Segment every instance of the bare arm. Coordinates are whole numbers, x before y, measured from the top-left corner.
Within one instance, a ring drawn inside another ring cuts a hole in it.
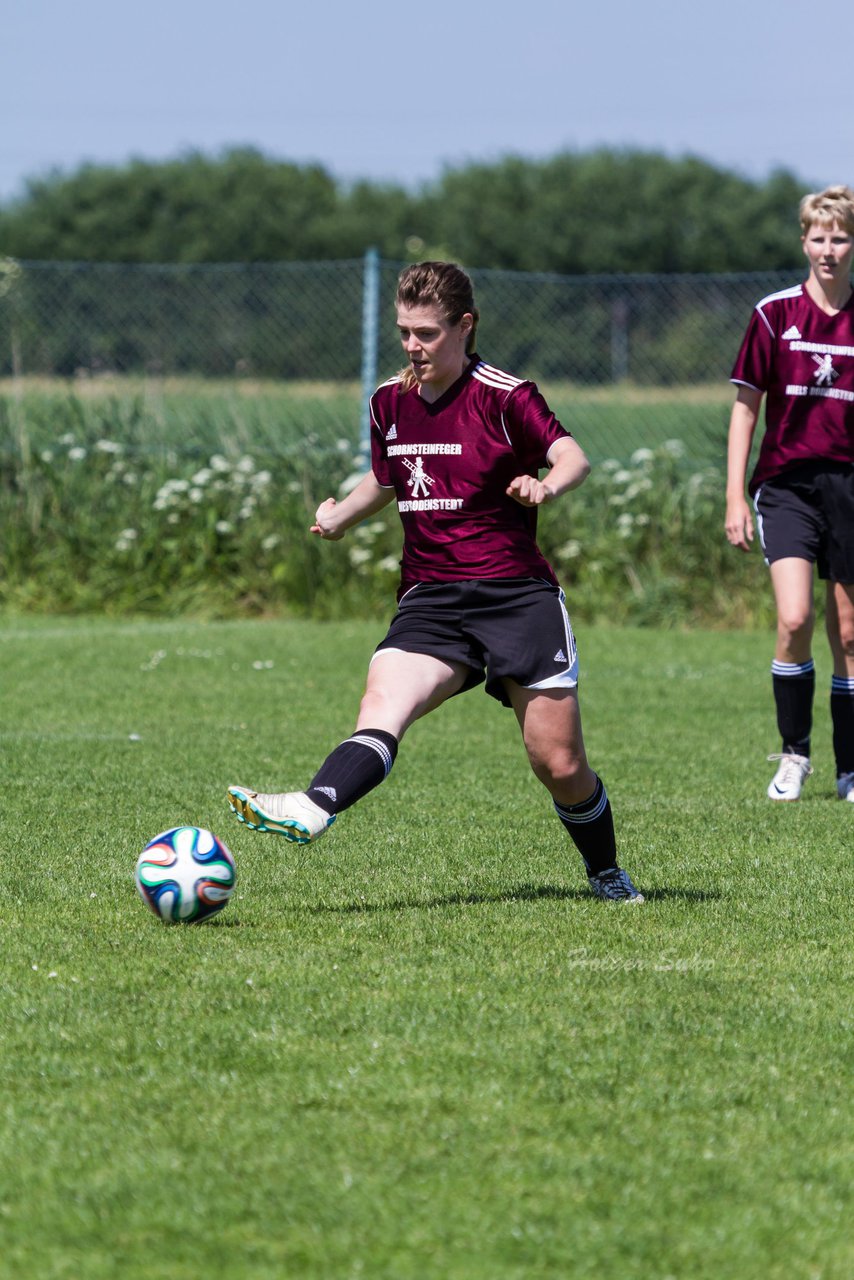
[[[728,541],[733,545],[745,551],[749,550],[754,534],[753,516],[745,494],[747,466],[763,393],[753,388],[740,387],[732,411],[729,429],[725,528]]]
[[[340,540],[349,528],[382,509],[393,499],[394,492],[393,488],[380,486],[376,480],[372,471],[368,471],[351,492],[339,502],[333,497],[326,499],[317,509],[314,523],[309,530],[326,540]]]
[[[556,442],[550,449],[548,458],[550,469],[542,480],[529,475],[516,476],[511,482],[506,491],[508,495],[524,506],[537,506],[550,501],[581,484],[590,472],[590,465],[583,451],[572,437],[567,437]]]

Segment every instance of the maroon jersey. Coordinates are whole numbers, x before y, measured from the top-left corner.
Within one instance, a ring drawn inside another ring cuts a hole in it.
[[[522,506],[504,492],[512,479],[521,474],[536,475],[546,464],[550,446],[570,435],[557,420],[535,385],[490,366],[475,356],[460,378],[433,404],[421,398],[417,386],[402,392],[398,377],[380,386],[371,399],[373,475],[381,486],[394,488],[404,533],[400,595],[419,582],[501,578],[537,577],[556,583],[554,572],[535,544],[537,508]]]
[[[801,284],[766,297],[755,308],[730,378],[734,382],[766,393],[765,429],[756,466],[748,486],[751,496],[768,479],[807,460],[824,459],[854,463],[854,298],[834,317],[819,308]]]

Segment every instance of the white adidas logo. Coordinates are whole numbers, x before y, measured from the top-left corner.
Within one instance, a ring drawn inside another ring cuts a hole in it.
[[[554,661],[558,663],[566,663],[567,659],[565,654],[561,648],[554,654]]]
[[[783,337],[784,340],[801,340],[801,335],[796,325],[792,325],[788,330],[784,332]]]
[[[389,429],[386,436],[386,441],[389,441],[397,439],[397,435],[396,424],[393,423]]]

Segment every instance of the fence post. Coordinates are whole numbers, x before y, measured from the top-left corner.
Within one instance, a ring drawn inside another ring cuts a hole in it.
[[[364,256],[362,314],[361,412],[358,462],[367,470],[370,459],[370,430],[371,426],[369,402],[376,385],[378,358],[378,328],[380,269],[379,251],[375,246],[367,249]]]
[[[620,297],[613,301],[611,309],[611,379],[613,383],[618,384],[626,380],[629,373],[629,336],[628,332],[629,306],[625,298]]]

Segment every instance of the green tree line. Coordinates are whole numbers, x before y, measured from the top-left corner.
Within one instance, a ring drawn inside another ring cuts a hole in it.
[[[360,257],[368,246],[376,246],[385,259],[399,261],[437,255],[452,257],[472,267],[569,274],[740,272],[781,270],[801,264],[796,205],[807,188],[784,169],[757,183],[694,157],[671,159],[655,152],[602,149],[532,160],[511,155],[495,162],[450,169],[413,191],[401,185],[337,181],[321,166],[277,161],[253,149],[240,147],[212,157],[196,152],[161,162],[136,160],[120,166],[85,165],[71,174],[56,173],[29,181],[22,196],[0,205],[0,255],[22,260],[130,263],[245,263],[338,260]]]

